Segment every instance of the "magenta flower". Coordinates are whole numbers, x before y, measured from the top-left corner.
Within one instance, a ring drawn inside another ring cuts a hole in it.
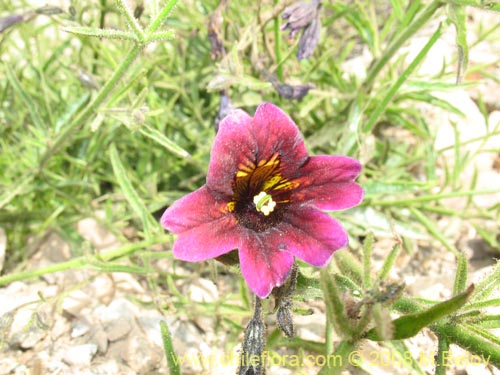
[[[173,254],[178,259],[195,262],[218,257],[237,248],[242,275],[251,289],[260,298],[266,298],[273,288],[282,285],[287,278],[296,257],[314,266],[323,267],[328,263],[335,251],[347,245],[349,236],[338,222],[320,210],[339,210],[352,207],[360,203],[363,197],[363,190],[354,180],[360,172],[361,166],[357,160],[343,156],[309,156],[297,126],[282,110],[270,103],[263,103],[257,109],[253,118],[241,110],[236,110],[222,120],[212,148],[208,173],[205,185],[177,201],[165,211],[161,219],[162,226],[179,235],[173,247]]]

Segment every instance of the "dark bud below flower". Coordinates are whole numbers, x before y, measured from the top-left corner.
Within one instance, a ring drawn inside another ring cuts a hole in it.
[[[276,304],[278,308],[277,313],[277,322],[278,326],[285,335],[290,338],[293,338],[295,334],[292,313],[291,314],[292,302],[291,297],[296,288],[298,272],[298,266],[294,263],[289,277],[283,286],[274,289],[273,294],[276,299]]]
[[[292,315],[290,310],[291,304],[279,306],[277,313],[277,322],[278,326],[285,335],[290,338],[293,338],[295,334],[293,320]]]
[[[240,360],[240,366],[238,371],[238,375],[265,375],[265,366],[263,362],[263,353],[265,345],[265,334],[266,328],[261,315],[261,300],[256,296],[255,312],[253,317],[248,324],[245,330],[245,334],[242,349],[242,354]]]
[[[320,37],[321,25],[318,15],[307,27],[304,31],[299,40],[298,50],[297,54],[297,58],[299,61],[303,59],[309,58],[313,53],[315,49],[318,44]]]

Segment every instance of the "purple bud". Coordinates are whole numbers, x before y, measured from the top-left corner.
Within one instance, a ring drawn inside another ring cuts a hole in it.
[[[272,82],[273,86],[280,95],[286,99],[293,100],[300,100],[308,94],[309,90],[315,87],[314,85],[310,83],[297,85],[292,85],[284,83]]]
[[[313,53],[319,41],[321,28],[319,17],[315,17],[309,25],[304,31],[300,38],[298,48],[297,57],[299,61],[303,59],[309,58]]]
[[[24,16],[22,15],[11,15],[9,16],[0,18],[0,32],[2,32],[17,23],[24,21]]]
[[[314,0],[310,2],[299,1],[285,8],[281,18],[288,20],[280,29],[283,30],[290,29],[290,37],[292,37],[298,32],[308,26],[317,16],[318,10],[320,6],[320,0]]]
[[[238,375],[264,375],[265,370],[263,354],[265,346],[265,334],[266,328],[264,323],[262,320],[261,301],[257,296],[254,315],[246,327],[244,339],[242,346],[242,354],[240,360],[240,366],[238,371]]]
[[[214,124],[216,132],[218,131],[219,125],[222,120],[223,119],[233,111],[234,109],[228,96],[223,92],[221,92],[220,97],[220,104],[218,113],[215,119]]]

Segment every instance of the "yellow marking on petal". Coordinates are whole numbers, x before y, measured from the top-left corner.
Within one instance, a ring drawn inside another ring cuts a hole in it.
[[[241,170],[238,170],[238,172],[236,174],[237,177],[244,177],[248,175],[248,173]]]
[[[275,186],[274,189],[283,189],[288,190],[293,189],[299,186],[299,184],[300,183],[287,181],[285,180],[284,182],[280,184]]]
[[[275,153],[270,159],[266,161],[265,159],[259,161],[258,166],[258,167],[267,166],[271,167],[272,166],[277,166],[275,165],[279,164],[278,153]]]
[[[272,188],[282,180],[282,177],[279,175],[275,175],[265,181],[262,187],[263,190],[268,190],[271,188]]]
[[[227,204],[227,208],[229,212],[233,212],[234,211],[236,202],[232,201],[228,203]]]

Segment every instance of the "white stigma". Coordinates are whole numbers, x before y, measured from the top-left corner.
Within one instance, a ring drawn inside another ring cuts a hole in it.
[[[273,211],[276,206],[276,202],[272,200],[272,196],[262,191],[258,195],[254,196],[253,201],[255,205],[258,212],[262,212],[265,216],[268,216]]]

